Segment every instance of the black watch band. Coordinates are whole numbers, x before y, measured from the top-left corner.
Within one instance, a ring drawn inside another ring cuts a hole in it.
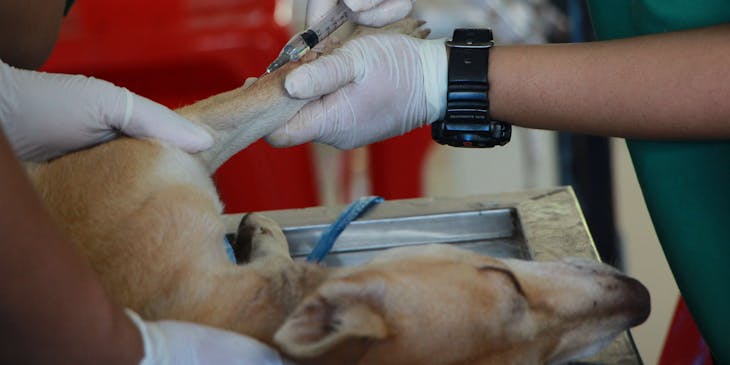
[[[443,120],[437,121],[432,124],[432,137],[436,142],[457,147],[492,147],[496,145],[503,145],[510,141],[511,133],[511,125],[504,122],[495,121],[490,118],[488,93],[489,89],[488,72],[489,50],[493,45],[492,31],[488,29],[456,29],[453,34],[453,39],[445,44],[450,48],[448,71],[447,110]]]

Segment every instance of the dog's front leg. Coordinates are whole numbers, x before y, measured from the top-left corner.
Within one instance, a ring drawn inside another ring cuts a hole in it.
[[[213,172],[229,158],[252,143],[275,130],[286,123],[300,109],[309,101],[290,98],[283,87],[283,80],[285,76],[295,65],[291,64],[258,79],[249,79],[243,87],[217,95],[183,108],[176,111],[194,122],[208,126],[215,139],[213,147],[199,154],[209,172]]]
[[[328,53],[338,46],[339,42],[334,38],[328,38],[315,48],[319,51],[306,54],[299,63],[290,63],[270,74],[265,75],[255,82],[248,82],[242,87],[207,99],[177,110],[183,116],[195,122],[210,127],[216,141],[212,148],[199,154],[211,174],[230,157],[257,140],[271,133],[282,126],[296,114],[309,100],[295,99],[290,97],[284,88],[284,78],[293,69],[299,65],[316,59],[318,55]],[[400,33],[424,39],[431,32],[421,26],[425,23],[411,19],[406,19],[386,27],[377,29],[371,28],[360,28],[351,37],[355,37],[375,32],[387,32]]]

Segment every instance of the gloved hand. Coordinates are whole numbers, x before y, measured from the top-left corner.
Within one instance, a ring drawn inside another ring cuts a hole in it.
[[[256,340],[239,334],[191,323],[167,320],[155,322],[148,322],[143,320],[130,310],[126,310],[127,315],[131,318],[141,333],[143,341],[145,355],[139,365],[295,365],[280,356],[275,350]]]
[[[137,137],[146,137],[159,139],[177,146],[189,152],[196,152],[209,148],[213,142],[211,135],[201,127],[190,122],[163,106],[103,80],[76,75],[54,74],[16,69],[0,61],[0,126],[8,138],[15,152],[21,160],[43,161],[71,151],[110,140],[121,134]]]
[[[409,14],[412,8],[412,3],[416,0],[342,0],[353,12],[350,19],[354,22],[363,25],[375,27],[380,27],[402,19]],[[309,0],[307,4],[306,21],[307,25],[316,23],[320,18],[335,6],[338,0]]]
[[[269,143],[278,147],[292,146],[310,141],[324,143],[343,149],[350,149],[398,135],[442,118],[446,105],[447,61],[444,40],[422,40],[399,34],[373,34],[354,39],[327,55],[294,70],[285,78],[285,88],[293,98],[318,98],[306,105],[286,124],[267,137]]]

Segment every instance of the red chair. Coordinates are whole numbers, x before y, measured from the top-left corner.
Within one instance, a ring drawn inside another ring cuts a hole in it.
[[[431,138],[431,127],[423,127],[404,135],[369,146],[369,162],[370,180],[373,194],[381,196],[387,199],[401,199],[414,198],[423,196],[423,186],[425,161],[428,151],[434,143]]]
[[[669,330],[659,362],[659,365],[712,365],[713,363],[709,349],[702,337],[683,299],[680,297],[678,301],[674,316]]]
[[[288,30],[274,21],[274,1],[246,0],[116,0],[94,1],[76,1],[64,22],[57,46],[44,70],[53,72],[78,73],[105,79],[173,108],[181,106],[242,85],[246,77],[259,76],[289,38]],[[289,149],[274,149],[262,142],[258,142],[231,159],[217,171],[214,177],[228,212],[291,208],[317,205],[318,201],[310,145]]]

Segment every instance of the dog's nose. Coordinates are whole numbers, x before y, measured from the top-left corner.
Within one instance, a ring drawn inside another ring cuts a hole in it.
[[[621,306],[623,310],[630,314],[630,326],[635,326],[641,324],[648,318],[651,309],[650,296],[649,292],[646,287],[637,280],[622,274],[616,274],[612,276],[617,282],[620,287],[622,292],[623,301]]]
[[[630,326],[635,326],[644,322],[648,317],[650,313],[650,295],[646,287],[637,280],[627,276],[617,269],[611,266],[595,261],[582,258],[569,257],[571,258],[565,258],[561,261],[573,269],[585,275],[593,275],[610,279],[601,281],[604,290],[617,294],[621,299],[618,310],[628,316]]]

